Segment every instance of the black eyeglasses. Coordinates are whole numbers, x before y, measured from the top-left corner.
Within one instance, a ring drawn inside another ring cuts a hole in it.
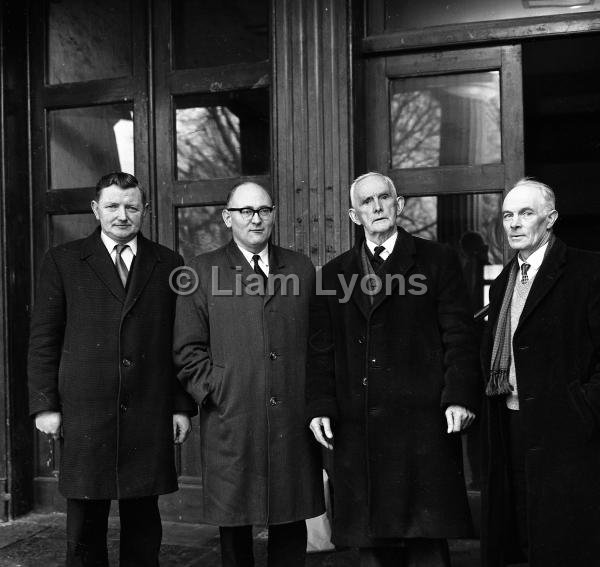
[[[265,206],[255,209],[250,207],[234,208],[227,208],[228,211],[235,211],[239,212],[242,217],[245,221],[250,221],[257,213],[262,220],[266,220],[270,219],[273,213],[275,206],[267,207],[269,206]]]

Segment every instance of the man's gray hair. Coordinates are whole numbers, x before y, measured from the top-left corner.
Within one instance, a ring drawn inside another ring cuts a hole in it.
[[[523,177],[513,186],[511,190],[521,186],[526,186],[535,188],[540,192],[546,205],[546,212],[550,212],[556,208],[556,200],[554,191],[547,185],[539,181],[532,177]]]
[[[350,192],[349,194],[351,207],[355,207],[354,198],[355,189],[357,184],[366,178],[372,176],[376,176],[381,178],[385,181],[395,197],[399,196],[392,179],[378,172],[368,172],[357,177],[353,182],[350,187]]]

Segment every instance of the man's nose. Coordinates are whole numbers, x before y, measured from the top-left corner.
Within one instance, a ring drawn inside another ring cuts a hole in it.
[[[374,202],[373,200],[374,206],[374,210],[376,211],[380,211],[382,210],[382,206],[380,201],[378,198],[374,198]]]
[[[124,206],[123,207],[119,207],[117,210],[118,218],[121,219],[127,219],[126,210]]]
[[[259,224],[262,222],[262,218],[260,216],[258,211],[254,211],[252,216],[251,218],[251,222],[254,224]]]
[[[518,215],[514,215],[511,219],[510,223],[510,227],[513,228],[520,226],[521,222],[520,216]]]

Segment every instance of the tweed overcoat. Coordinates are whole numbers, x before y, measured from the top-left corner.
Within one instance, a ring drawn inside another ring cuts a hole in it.
[[[598,428],[600,417],[600,255],[567,247],[557,238],[544,260],[533,282],[513,338],[514,359],[527,454],[526,471],[528,498],[527,511],[531,567],[573,567],[600,565],[600,436]],[[483,565],[500,566],[514,557],[515,537],[505,504],[510,496],[506,483],[506,465],[501,422],[504,398],[491,398],[485,404],[482,460],[484,468],[482,535]],[[489,329],[483,345],[483,363],[487,374],[490,366],[493,335],[514,258],[491,286],[490,296]]]
[[[340,545],[371,546],[376,538],[438,538],[467,536],[472,530],[463,474],[460,435],[448,435],[444,410],[448,405],[457,404],[477,411],[479,403],[478,386],[479,379],[478,353],[466,291],[457,257],[448,247],[411,236],[399,228],[398,239],[380,274],[385,287],[371,302],[361,288],[361,241],[352,249],[328,263],[323,269],[311,305],[307,395],[308,417],[327,416],[333,419],[334,541]],[[394,276],[389,293],[385,289],[388,276]],[[351,295],[343,288],[355,282]]]
[[[138,235],[138,249],[125,291],[98,230],[88,237],[52,248],[46,254],[40,272],[38,291],[31,327],[28,367],[31,415],[44,411],[58,411],[62,413],[63,436],[61,442],[59,489],[66,498],[112,499],[144,497],[176,491],[177,485],[174,458],[172,416],[175,412],[194,412],[197,408],[193,401],[183,390],[176,379],[172,358],[172,335],[176,296],[169,286],[169,273],[183,262],[179,255]]]
[[[309,299],[315,271],[309,259],[298,253],[270,245],[269,260],[269,281],[272,293],[258,294],[255,274],[235,243],[231,242],[218,250],[197,257],[189,264],[198,276],[197,288],[192,294],[178,298],[175,331],[175,359],[181,383],[200,405],[200,421],[202,484],[201,521],[222,526],[280,524],[320,515],[324,511],[322,478],[318,449],[305,422],[304,392]]]

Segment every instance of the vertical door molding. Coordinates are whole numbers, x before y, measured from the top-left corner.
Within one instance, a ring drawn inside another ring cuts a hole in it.
[[[273,3],[273,28],[274,37],[272,53],[273,67],[273,165],[275,196],[279,210],[279,244],[308,254],[316,265],[321,265],[350,246],[350,227],[347,213],[348,191],[352,175],[351,86],[350,43],[350,3],[331,0],[281,0]]]

